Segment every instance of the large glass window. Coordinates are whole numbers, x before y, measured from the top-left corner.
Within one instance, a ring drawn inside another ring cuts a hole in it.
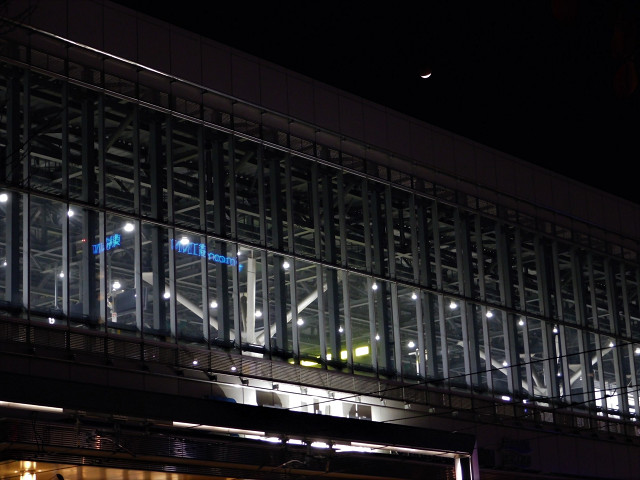
[[[417,312],[417,304],[419,300],[418,293],[415,289],[398,285],[397,292],[398,328],[400,349],[398,353],[400,357],[402,375],[408,379],[421,377],[421,362],[425,361],[420,352],[424,352],[424,347],[420,338],[420,334],[423,330],[419,326]]]
[[[29,267],[29,305],[32,311],[42,313],[45,317],[63,312],[63,287],[66,281],[65,277],[69,274],[67,265],[63,264],[63,225],[67,220],[67,206],[62,203],[38,197],[32,196],[29,203],[29,238],[30,244]]]
[[[29,185],[36,190],[59,195],[66,186],[62,184],[63,159],[66,160],[68,149],[69,125],[73,125],[80,113],[76,103],[67,103],[67,97],[68,85],[58,80],[48,79],[31,74],[32,80],[29,84],[31,88],[28,95],[23,98],[29,100],[28,110],[31,121],[28,146],[30,163],[29,168]]]
[[[373,168],[364,176],[356,158],[346,171],[330,164],[197,123],[32,74],[0,78],[6,109],[0,119],[5,132],[0,173],[0,308],[13,316],[27,306],[26,316],[43,327],[68,323],[73,329],[102,329],[109,335],[130,335],[157,341],[188,343],[192,348],[231,348],[244,354],[284,360],[313,368],[353,368],[354,373],[412,380],[420,378],[484,394],[522,394],[558,404],[570,399],[573,406],[599,407],[603,415],[637,414],[638,350],[629,340],[640,340],[640,278],[638,265],[610,255],[597,245],[589,249],[545,232],[525,230],[505,216],[493,216],[437,198],[428,198],[375,176],[383,170]]]
[[[312,162],[295,156],[291,163],[291,211],[294,240],[294,250],[297,255],[313,259],[320,256],[319,245],[319,232],[321,228],[317,223],[319,219],[319,211],[314,207],[317,200],[317,185],[314,185],[312,177]]]
[[[133,121],[137,118],[138,110],[134,105],[120,102],[106,96],[104,100],[106,114],[104,118],[105,126],[105,133],[109,138],[104,144],[104,168],[102,173],[104,177],[105,187],[105,201],[107,207],[126,213],[135,213],[136,201],[135,181],[137,177],[136,168],[138,161],[138,147],[137,123]]]
[[[439,244],[438,244],[440,260],[442,288],[447,292],[454,293],[461,293],[460,276],[458,260],[459,249],[456,240],[456,217],[455,210],[449,206],[440,204],[438,207],[438,215],[437,224],[439,239]]]
[[[104,237],[91,246],[95,255],[105,256],[106,262],[106,269],[107,325],[112,328],[111,332],[140,332],[142,328],[142,312],[146,307],[150,296],[149,284],[142,286],[139,266],[140,248],[140,224],[122,216],[107,214],[105,224]]]
[[[64,210],[61,215],[66,216],[68,236],[68,261],[63,261],[61,271],[65,276],[61,281],[63,288],[63,293],[68,291],[68,295],[62,297],[64,311],[68,313],[73,322],[81,326],[89,325],[93,327],[104,326],[106,312],[105,308],[106,294],[105,283],[103,278],[105,251],[122,248],[126,245],[131,246],[130,232],[128,232],[127,221],[123,220],[118,230],[111,232],[103,239],[100,235],[100,226],[105,216],[94,210],[72,205],[65,214]],[[129,222],[128,225],[133,226],[133,222]],[[65,301],[68,296],[68,305]]]
[[[367,258],[369,258],[371,245],[369,239],[364,236],[368,231],[368,212],[366,198],[366,182],[357,176],[348,174],[343,174],[343,196],[341,201],[344,205],[344,221],[346,229],[346,236],[345,240],[347,255],[347,264],[352,268],[363,272],[367,271]]]
[[[375,330],[374,324],[370,321],[369,294],[371,283],[366,276],[351,273],[348,274],[349,310],[350,314],[353,352],[353,363],[356,368],[368,373],[374,368],[373,359],[373,345],[380,337]]]
[[[170,303],[175,310],[175,315],[177,322],[177,334],[179,339],[187,342],[206,343],[209,338],[209,310],[206,305],[207,299],[207,288],[208,250],[205,236],[190,235],[185,231],[176,230],[174,237],[170,239],[169,243],[173,257],[175,288],[175,301]],[[170,288],[166,287],[162,296],[171,295]]]

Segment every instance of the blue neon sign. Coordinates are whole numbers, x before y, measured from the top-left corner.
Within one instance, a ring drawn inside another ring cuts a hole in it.
[[[240,272],[244,265],[239,264],[237,258],[225,256],[214,252],[208,252],[206,245],[207,244],[190,242],[186,244],[184,244],[171,238],[171,248],[180,253],[201,257],[204,257],[213,262],[233,266],[238,265]]]
[[[106,244],[101,242],[97,244],[92,244],[92,249],[94,254],[98,254],[106,250],[110,250],[117,247],[121,246],[121,238],[120,234],[114,234],[106,238]]]
[[[206,258],[210,261],[217,263],[233,266],[237,266],[241,272],[244,265],[238,265],[237,258],[226,256],[213,252],[208,252],[206,244],[190,242],[186,244],[171,239],[171,248],[180,253]],[[102,242],[92,245],[92,250],[94,254],[99,254],[106,250],[111,250],[121,246],[121,234],[114,234],[106,238],[106,242]]]

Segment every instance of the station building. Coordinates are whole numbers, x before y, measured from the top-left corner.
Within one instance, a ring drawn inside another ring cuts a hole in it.
[[[640,207],[627,201],[106,0],[5,1],[0,9],[0,480],[149,479],[153,480],[262,479],[633,479],[640,468],[638,385],[640,378]]]

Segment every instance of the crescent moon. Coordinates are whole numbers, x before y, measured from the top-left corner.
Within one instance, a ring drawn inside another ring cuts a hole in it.
[[[431,75],[431,73],[426,73],[428,74],[421,75],[421,78],[429,78]]]

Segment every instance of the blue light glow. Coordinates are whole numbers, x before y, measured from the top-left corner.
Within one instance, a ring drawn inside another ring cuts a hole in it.
[[[106,250],[110,250],[117,247],[121,246],[121,238],[120,234],[115,234],[106,238]],[[92,245],[93,253],[98,254],[105,250],[105,244],[101,242],[100,243]]]
[[[180,253],[201,257],[204,257],[213,262],[233,266],[238,265],[239,270],[242,270],[243,266],[238,264],[237,258],[225,256],[214,252],[208,252],[206,245],[207,244],[191,242],[184,244],[180,241],[171,240],[171,248]]]

